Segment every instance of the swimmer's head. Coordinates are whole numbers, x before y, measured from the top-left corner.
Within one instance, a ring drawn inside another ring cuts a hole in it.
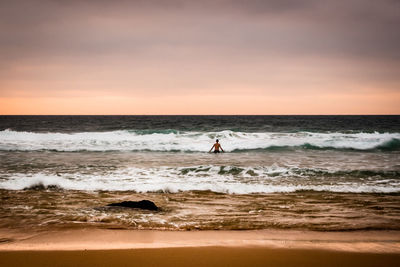
[[[216,140],[217,144],[219,141],[217,138]]]

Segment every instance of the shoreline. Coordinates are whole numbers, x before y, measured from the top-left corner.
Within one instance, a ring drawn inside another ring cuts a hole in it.
[[[41,232],[34,234],[7,231],[3,228],[0,232],[0,266],[41,267],[52,266],[117,266],[190,266],[194,267],[213,266],[278,266],[292,267],[306,266],[310,267],[351,266],[397,266],[400,261],[400,231],[321,232],[285,230],[221,231],[173,231],[85,229]]]
[[[175,231],[141,230],[102,229],[84,228],[82,229],[60,230],[53,230],[45,232],[30,233],[6,229],[0,229],[0,252],[13,251],[68,251],[91,250],[111,250],[144,249],[219,247],[239,248],[296,249],[370,253],[395,253],[400,255],[400,231],[363,231],[341,232],[324,232],[289,230],[254,230],[234,231],[230,230],[194,231]]]
[[[343,232],[323,232],[287,230],[201,231],[171,231],[104,229],[82,228],[65,230],[51,230],[44,232],[30,233],[7,229],[0,229],[0,266],[40,267],[65,266],[83,267],[90,266],[172,266],[176,267],[183,266],[199,267],[208,266],[261,266],[292,267],[306,266],[310,267],[331,266],[351,267],[356,266],[379,266],[396,267],[400,261],[400,231],[365,231]]]

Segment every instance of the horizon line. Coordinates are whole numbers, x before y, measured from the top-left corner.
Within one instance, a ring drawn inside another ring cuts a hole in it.
[[[400,116],[400,114],[0,114],[0,116]]]

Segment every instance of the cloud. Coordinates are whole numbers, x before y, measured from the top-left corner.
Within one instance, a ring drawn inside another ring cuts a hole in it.
[[[349,90],[399,90],[400,71],[400,31],[399,1],[349,0],[345,1],[289,0],[268,0],[172,1],[164,0],[142,1],[44,1],[0,1],[0,52],[0,96],[57,96],[81,94],[152,95],[162,94],[175,95],[188,95],[222,93],[245,94],[249,92],[260,95],[281,92],[299,94],[332,91],[337,92]]]

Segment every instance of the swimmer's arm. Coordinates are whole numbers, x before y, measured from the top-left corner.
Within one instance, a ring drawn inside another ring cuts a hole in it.
[[[210,150],[209,152],[211,152],[214,147],[215,147],[215,143]]]
[[[221,151],[224,152],[224,151],[221,145],[220,144]]]

